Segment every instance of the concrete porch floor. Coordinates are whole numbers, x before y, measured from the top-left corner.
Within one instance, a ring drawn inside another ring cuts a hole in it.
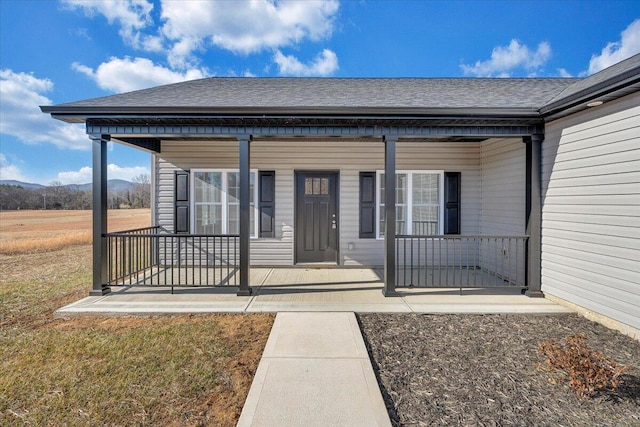
[[[570,310],[544,298],[531,298],[521,295],[520,289],[504,288],[463,289],[462,296],[458,288],[398,288],[398,297],[384,297],[381,292],[383,284],[381,271],[373,269],[340,268],[251,268],[252,296],[242,297],[236,296],[236,287],[225,287],[209,288],[188,287],[174,288],[173,295],[169,286],[137,287],[124,286],[112,287],[112,292],[104,296],[84,298],[56,311],[56,317],[63,317],[86,314],[99,314],[104,315],[237,312],[308,312],[313,311],[342,312],[471,313],[536,313],[547,314],[572,312]]]

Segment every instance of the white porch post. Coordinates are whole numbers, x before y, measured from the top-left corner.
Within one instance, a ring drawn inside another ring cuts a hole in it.
[[[384,136],[385,152],[385,239],[384,272],[384,283],[383,294],[385,297],[398,295],[395,289],[396,283],[396,258],[395,247],[396,225],[396,147],[397,137],[388,137]]]
[[[527,270],[526,274],[527,288],[526,295],[530,297],[543,297],[541,290],[541,185],[542,175],[541,166],[542,144],[545,135],[539,134],[532,135],[523,137],[523,141],[526,145],[526,233],[529,237],[527,247],[527,256],[526,260]]]
[[[240,184],[239,197],[240,220],[239,227],[239,258],[240,282],[237,296],[248,296],[252,294],[252,289],[250,286],[250,145],[251,135],[238,135],[239,147],[239,176]]]
[[[107,143],[110,139],[110,135],[90,135],[92,141],[93,173],[92,185],[93,191],[92,228],[93,226],[93,285],[89,295],[94,296],[100,296],[109,293],[111,289],[108,285],[107,269],[108,261],[106,232],[107,234]]]

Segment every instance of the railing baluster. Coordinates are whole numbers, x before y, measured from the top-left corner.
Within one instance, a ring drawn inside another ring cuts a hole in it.
[[[505,278],[504,272],[504,262],[506,254],[506,248],[504,244],[504,238],[500,238],[500,243],[501,249],[500,247],[501,261],[501,279],[504,285]]]
[[[430,240],[431,246],[431,251],[430,249],[431,255],[431,286],[434,287],[435,285],[435,238],[432,237]]]

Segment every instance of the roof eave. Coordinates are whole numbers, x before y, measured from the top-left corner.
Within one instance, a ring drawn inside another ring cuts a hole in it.
[[[640,82],[640,67],[634,67],[634,68],[592,86],[589,86],[582,90],[573,94],[543,106],[540,110],[540,114],[546,118],[557,115],[559,113],[580,105],[585,104],[591,101],[603,96],[613,94],[620,90]]]
[[[160,119],[165,118],[187,118],[191,117],[204,118],[272,118],[302,117],[329,118],[369,118],[374,120],[383,117],[387,119],[397,118],[402,119],[411,117],[418,118],[470,118],[541,118],[538,108],[408,108],[344,107],[230,107],[226,108],[166,107],[85,107],[59,105],[40,107],[43,112],[51,114],[53,118],[71,123],[83,123],[90,119],[107,118],[140,118],[144,117]]]

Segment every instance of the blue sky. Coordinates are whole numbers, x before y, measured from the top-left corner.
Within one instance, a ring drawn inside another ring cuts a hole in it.
[[[541,77],[586,76],[640,52],[640,0],[525,1],[262,1],[90,0],[0,0],[0,178],[47,184],[52,182],[83,183],[91,181],[91,146],[82,126],[67,125],[39,112],[38,105],[63,103],[207,76],[269,77],[282,76],[379,77]],[[150,155],[114,144],[108,153],[109,178],[131,179],[150,170]]]

